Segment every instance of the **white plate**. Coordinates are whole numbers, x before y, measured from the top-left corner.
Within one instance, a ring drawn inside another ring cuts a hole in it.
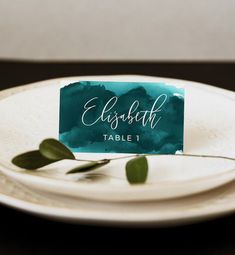
[[[9,162],[14,155],[31,149],[35,149],[41,140],[47,137],[58,137],[58,105],[59,87],[64,84],[80,80],[117,80],[140,81],[160,81],[179,86],[185,87],[186,91],[185,132],[185,153],[220,155],[234,157],[235,151],[235,121],[233,117],[235,113],[235,97],[233,92],[227,91],[209,86],[187,81],[143,76],[94,76],[92,77],[80,77],[64,78],[45,81],[33,84],[1,93],[0,110],[0,138],[1,142],[0,155],[1,170],[10,177],[32,188],[57,194],[107,201],[136,201],[174,198],[193,194],[220,186],[234,179],[235,175],[235,162],[226,160],[170,157],[159,156],[149,157],[150,171],[148,182],[144,185],[131,186],[127,183],[124,173],[126,159],[114,161],[99,171],[112,177],[97,182],[73,181],[77,176],[65,176],[63,173],[68,166],[72,166],[74,162],[65,162],[57,167],[53,166],[47,167],[45,171],[34,172],[18,171]],[[106,158],[121,155],[103,154],[88,154],[83,153],[77,156],[91,158]],[[7,97],[8,92],[13,95]]]
[[[43,195],[36,192],[32,191],[17,183],[0,173],[0,203],[43,217],[58,221],[97,225],[121,226],[146,227],[158,227],[187,224],[193,223],[226,215],[235,212],[235,186],[234,182],[218,189],[195,196],[172,200],[153,202],[109,203],[78,199],[69,199],[68,197]]]

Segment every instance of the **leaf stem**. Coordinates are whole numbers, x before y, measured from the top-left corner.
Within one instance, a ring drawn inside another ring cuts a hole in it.
[[[77,159],[77,158],[74,160],[79,161],[89,162],[93,162],[108,161],[106,160],[111,161],[120,159],[131,158],[136,157],[142,155],[140,154],[136,154],[134,155],[130,155],[114,158],[108,159],[110,158],[106,159],[107,158],[103,159],[92,160],[88,159]]]
[[[180,156],[191,157],[195,157],[210,158],[224,159],[228,160],[235,161],[235,158],[225,156],[211,155],[206,155],[190,154],[175,154],[172,156]]]
[[[132,154],[134,155],[130,155],[118,157],[106,159],[99,159],[95,160],[85,159],[75,159],[76,161],[87,162],[95,162],[97,163],[108,160],[110,162],[114,160],[124,159],[128,158],[132,158],[140,156],[167,156],[184,157],[191,157],[206,158],[210,158],[223,159],[228,160],[235,161],[235,158],[224,156],[213,155],[209,155],[191,154]]]
[[[83,159],[73,159],[76,161],[89,162],[96,162],[101,160],[97,160]]]
[[[144,156],[143,154],[133,154],[135,155],[130,155],[118,157],[113,158],[109,159],[111,161],[121,159],[129,158],[141,156],[143,155]]]
[[[123,159],[127,158],[131,158],[141,156],[167,156],[184,157],[195,157],[208,158],[212,158],[223,159],[228,160],[235,161],[235,158],[224,156],[213,155],[209,155],[191,154],[132,154],[134,155],[120,156],[122,157],[109,158],[108,160],[112,161],[115,160]],[[107,159],[95,160],[87,160],[75,159],[78,161],[87,161],[94,162],[106,160]]]

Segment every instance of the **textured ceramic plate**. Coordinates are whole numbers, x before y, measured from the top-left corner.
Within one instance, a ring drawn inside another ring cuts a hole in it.
[[[188,224],[214,218],[224,215],[233,213],[235,210],[235,187],[234,182],[222,187],[199,195],[187,197],[179,199],[153,202],[112,203],[108,203],[79,199],[74,199],[66,197],[43,194],[43,195],[28,189],[4,175],[0,173],[0,203],[34,214],[54,220],[75,223],[99,225],[121,226],[146,227],[157,227],[177,225]]]
[[[48,137],[58,137],[58,99],[60,86],[75,81],[82,80],[153,81],[158,82],[160,81],[185,87],[186,91],[185,132],[185,153],[220,155],[234,157],[235,147],[235,121],[233,117],[235,113],[235,97],[233,92],[227,91],[193,82],[169,79],[139,76],[98,76],[94,77],[76,77],[51,80],[33,84],[3,93],[0,103],[0,138],[1,142],[0,155],[1,169],[5,174],[29,187],[52,193],[96,200],[111,201],[136,201],[174,198],[194,194],[220,186],[232,180],[235,176],[235,162],[226,160],[216,159],[186,158],[170,156],[154,156],[148,157],[150,170],[147,183],[143,185],[131,186],[126,181],[124,168],[127,159],[116,160],[102,169],[96,172],[104,177],[97,179],[83,178],[83,176],[65,176],[64,172],[74,163],[66,161],[62,164],[53,165],[35,173],[17,169],[9,163],[12,157],[19,153],[36,148],[41,140]],[[76,156],[91,159],[95,157],[97,159],[120,156],[120,154],[95,154],[83,153]]]

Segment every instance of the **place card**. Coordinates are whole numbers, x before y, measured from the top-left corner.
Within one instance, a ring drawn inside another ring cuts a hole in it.
[[[184,89],[176,86],[158,82],[141,82],[87,81],[79,81],[60,88],[59,140],[67,146],[74,152],[115,153],[161,154],[174,154],[177,152],[183,152],[184,124]]]

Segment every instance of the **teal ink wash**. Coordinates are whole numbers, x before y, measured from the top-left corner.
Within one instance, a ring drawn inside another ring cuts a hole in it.
[[[60,111],[59,134],[59,140],[70,148],[74,152],[114,153],[163,154],[174,154],[178,151],[183,151],[184,123],[184,89],[162,83],[137,82],[80,81],[61,88],[60,93]]]

